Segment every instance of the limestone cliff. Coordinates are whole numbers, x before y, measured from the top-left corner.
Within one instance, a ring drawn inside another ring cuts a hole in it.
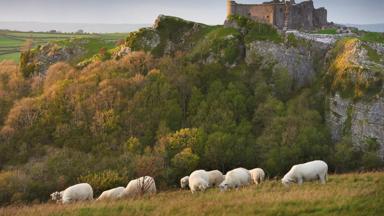
[[[368,141],[376,142],[379,146],[379,152],[382,158],[384,158],[384,89],[383,85],[384,69],[383,45],[377,44],[364,43],[357,39],[345,39],[338,42],[334,48],[329,53],[329,67],[326,74],[325,81],[326,88],[329,92],[329,98],[328,102],[329,110],[327,119],[332,135],[334,142],[339,141],[344,136],[350,136],[356,148],[364,149]]]

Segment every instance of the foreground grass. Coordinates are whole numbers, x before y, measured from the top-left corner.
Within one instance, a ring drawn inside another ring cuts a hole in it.
[[[212,189],[207,192],[193,195],[188,191],[181,191],[161,192],[155,196],[132,200],[124,200],[115,202],[87,203],[68,205],[45,204],[39,205],[11,207],[0,209],[0,215],[22,216],[27,215],[328,215],[344,215],[348,216],[359,215],[382,215],[384,211],[384,173],[367,173],[365,174],[351,174],[330,176],[329,181],[326,185],[320,185],[316,183],[307,183],[302,186],[283,187],[279,181],[268,181],[258,187],[254,185],[244,189],[221,193],[216,189]]]

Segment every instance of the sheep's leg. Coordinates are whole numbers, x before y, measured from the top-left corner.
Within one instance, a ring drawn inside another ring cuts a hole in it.
[[[325,175],[321,176],[319,176],[319,179],[321,184],[325,184],[326,183],[325,179]]]
[[[299,177],[301,178],[298,178],[298,185],[302,185],[303,183],[303,178]]]

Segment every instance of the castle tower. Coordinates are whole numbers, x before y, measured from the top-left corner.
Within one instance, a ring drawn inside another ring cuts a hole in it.
[[[227,17],[232,16],[230,15],[235,15],[235,12],[236,2],[231,0],[227,0]]]

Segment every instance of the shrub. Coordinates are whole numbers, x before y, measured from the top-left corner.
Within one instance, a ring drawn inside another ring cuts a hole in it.
[[[95,195],[100,195],[103,191],[111,189],[117,187],[122,186],[126,186],[129,180],[121,176],[120,175],[117,171],[111,170],[105,170],[105,171],[83,175],[78,178],[78,182],[84,182],[89,183],[92,187]]]

